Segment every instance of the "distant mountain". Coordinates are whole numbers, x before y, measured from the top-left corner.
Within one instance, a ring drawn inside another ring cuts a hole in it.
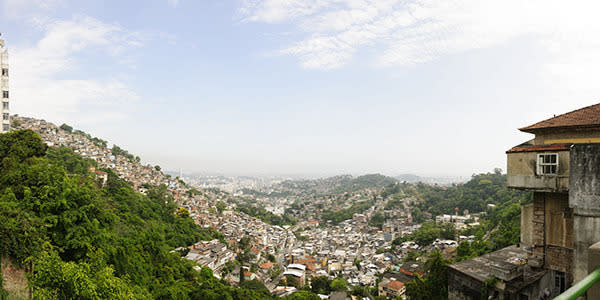
[[[276,195],[295,195],[299,196],[337,194],[355,191],[368,188],[383,188],[398,181],[397,179],[379,174],[369,174],[356,177],[349,175],[340,175],[331,177],[316,179],[290,180],[286,180],[282,182],[271,185],[266,189],[261,190],[261,195],[271,196]]]

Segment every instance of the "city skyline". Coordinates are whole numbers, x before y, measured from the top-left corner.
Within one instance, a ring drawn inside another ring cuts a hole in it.
[[[0,1],[0,31],[10,53],[12,113],[44,119],[57,124],[65,123],[116,144],[143,158],[144,162],[161,165],[163,169],[240,175],[299,174],[326,175],[380,173],[391,175],[409,173],[425,176],[466,176],[505,167],[507,145],[515,145],[532,136],[516,129],[597,102],[600,90],[592,81],[600,63],[596,38],[600,28],[594,21],[592,2],[568,6],[552,1],[514,2],[458,1],[439,3],[420,1],[235,1],[197,3],[189,1],[151,1],[115,5],[56,0],[52,1]]]

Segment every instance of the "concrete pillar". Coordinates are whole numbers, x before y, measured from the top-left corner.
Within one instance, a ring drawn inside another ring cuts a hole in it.
[[[590,272],[600,267],[600,242],[597,242],[588,248],[588,269]],[[598,282],[588,289],[587,294],[587,299],[600,299],[600,282]]]

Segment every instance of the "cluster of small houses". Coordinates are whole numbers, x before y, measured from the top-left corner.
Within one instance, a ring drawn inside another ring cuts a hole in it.
[[[454,224],[455,228],[460,231],[465,230],[471,227],[480,225],[479,220],[479,214],[469,214],[469,210],[465,210],[463,215],[451,215],[445,214],[436,216],[435,220],[437,224],[450,223]]]
[[[271,226],[256,218],[228,209],[216,213],[216,201],[221,199],[219,194],[207,198],[206,191],[200,195],[189,195],[189,188],[159,171],[151,165],[146,165],[121,155],[113,155],[111,149],[94,142],[84,135],[70,132],[43,120],[14,116],[18,129],[30,129],[36,131],[49,146],[65,146],[82,156],[96,160],[99,169],[111,169],[140,192],[146,193],[144,186],[165,184],[180,206],[187,208],[197,224],[216,229],[225,236],[225,243],[218,240],[202,241],[190,246],[185,258],[212,269],[217,277],[228,262],[234,261],[237,255],[235,246],[241,237],[251,237],[252,264],[259,267],[252,271],[245,267],[237,272],[244,272],[244,278],[261,280],[275,295],[284,296],[297,291],[294,287],[277,285],[282,278],[295,277],[299,285],[309,284],[312,277],[319,276],[336,277],[340,275],[352,285],[374,286],[378,278],[383,276],[378,284],[379,295],[390,297],[404,297],[405,289],[404,283],[422,272],[423,262],[419,261],[401,263],[403,256],[409,252],[420,249],[414,242],[404,242],[395,254],[377,250],[389,248],[395,236],[409,234],[420,227],[410,221],[410,213],[403,209],[384,212],[399,217],[389,218],[380,231],[373,233],[368,221],[375,209],[384,204],[379,198],[376,206],[363,214],[354,214],[352,218],[334,226],[319,227],[319,221],[314,220],[299,224],[304,231],[293,233],[288,226]],[[443,215],[435,218],[439,223],[455,223],[457,227],[477,222],[477,216],[457,216]],[[449,250],[457,247],[457,242],[436,240],[430,248]],[[93,169],[96,176],[105,184],[107,179],[105,172]],[[234,282],[240,277],[229,274],[226,279]],[[331,299],[345,299],[345,293],[338,294]],[[272,255],[277,258],[275,263],[268,260],[266,255]],[[274,278],[273,268],[280,268]],[[303,236],[302,241],[296,238],[296,234]],[[472,237],[460,237],[466,241]],[[351,195],[358,198],[361,194]],[[321,295],[324,299],[330,296]]]

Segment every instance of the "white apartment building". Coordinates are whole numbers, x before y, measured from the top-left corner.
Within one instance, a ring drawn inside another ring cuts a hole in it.
[[[10,124],[9,101],[9,81],[8,58],[8,50],[4,46],[4,40],[0,39],[0,67],[1,71],[0,76],[0,85],[2,104],[2,125],[0,128],[0,133],[8,132],[10,129]]]

